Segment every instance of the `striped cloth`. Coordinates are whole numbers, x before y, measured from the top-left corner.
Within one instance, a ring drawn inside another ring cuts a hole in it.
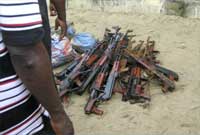
[[[38,0],[0,0],[0,29],[7,31],[15,31],[28,30],[40,27],[42,26],[42,21],[40,13],[39,5],[38,4]]]
[[[42,117],[44,110],[43,108],[30,93],[16,74],[12,66],[9,55],[8,51],[5,44],[3,42],[1,31],[19,31],[30,30],[42,27],[42,21],[38,4],[38,0],[0,0],[0,135],[24,135],[33,134],[39,131],[44,127]]]

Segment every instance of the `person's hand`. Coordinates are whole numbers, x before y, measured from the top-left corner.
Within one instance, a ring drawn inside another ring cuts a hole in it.
[[[64,21],[60,19],[57,17],[55,21],[55,30],[56,30],[60,27],[61,28],[60,39],[61,40],[66,36],[67,26],[66,21]]]
[[[52,127],[54,130],[56,134],[57,135],[74,135],[74,130],[73,125],[71,121],[67,115],[61,115],[59,116],[60,115],[52,117],[51,118],[51,123]]]
[[[50,16],[57,16],[57,11],[54,4],[51,2],[50,3],[49,7],[50,11]]]
[[[60,26],[61,30],[60,39],[61,41],[66,35],[67,28],[66,15],[65,5],[64,1],[59,2],[54,0],[53,2],[53,0],[51,1],[50,2],[50,7],[49,5],[50,11],[50,15],[53,16],[57,16],[57,17],[55,21],[55,30],[57,30]]]

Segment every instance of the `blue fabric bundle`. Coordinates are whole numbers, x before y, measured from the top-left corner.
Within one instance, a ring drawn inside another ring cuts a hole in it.
[[[91,35],[93,34],[87,33],[77,33],[79,34],[75,34],[73,38],[71,43],[73,44],[71,45],[78,47],[84,51],[90,50],[92,48],[96,45],[96,39]]]

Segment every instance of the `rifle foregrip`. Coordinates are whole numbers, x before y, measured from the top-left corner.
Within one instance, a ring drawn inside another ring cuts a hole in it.
[[[87,66],[90,66],[97,60],[98,56],[96,55],[92,55],[88,60],[86,63]]]
[[[111,98],[115,84],[116,78],[115,74],[111,75],[113,76],[109,76],[108,80],[105,87],[104,94],[102,97],[102,100],[105,100],[103,101],[108,100]]]

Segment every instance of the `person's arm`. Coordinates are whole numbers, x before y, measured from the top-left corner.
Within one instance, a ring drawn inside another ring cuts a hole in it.
[[[59,98],[57,91],[52,74],[51,64],[46,50],[42,42],[38,42],[38,43],[31,45],[22,46],[18,45],[15,46],[11,45],[7,45],[13,65],[18,75],[23,82],[30,91],[36,98],[44,107],[50,113],[52,126],[57,135],[74,135],[73,127],[72,123],[69,118],[66,114]]]
[[[50,12],[54,11],[53,10],[57,13],[53,15],[57,15],[57,17],[55,23],[55,27],[56,31],[60,26],[61,28],[61,32],[60,39],[61,39],[65,36],[66,36],[67,25],[66,16],[66,5],[65,1],[67,0],[50,0]]]

